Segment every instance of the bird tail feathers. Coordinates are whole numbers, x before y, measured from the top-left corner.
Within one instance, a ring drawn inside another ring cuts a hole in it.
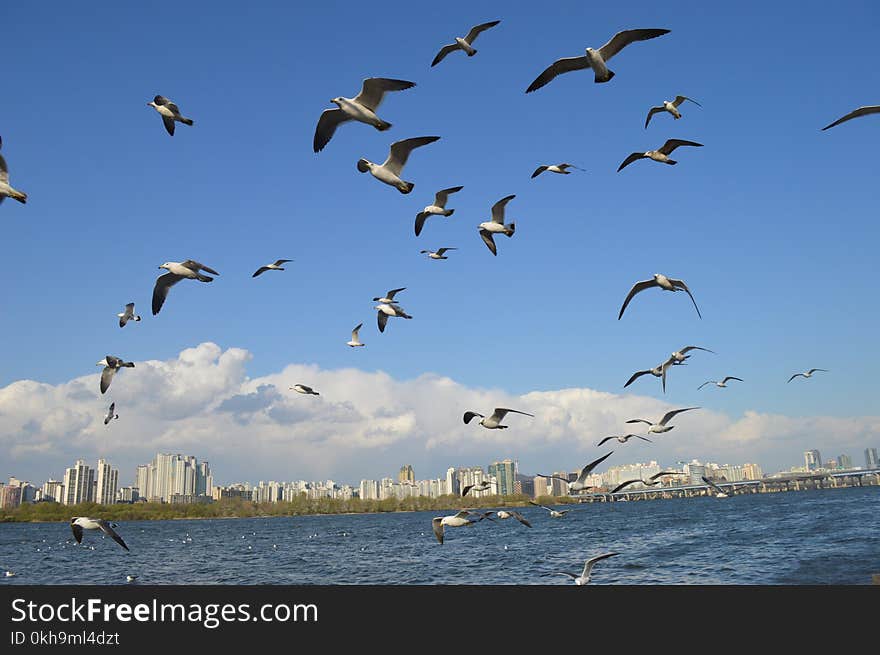
[[[605,76],[596,75],[594,81],[596,83],[602,83],[610,81],[615,75],[614,71],[608,70]]]
[[[515,223],[509,223],[504,227],[508,230],[504,233],[509,237],[511,237],[514,235],[515,231]]]
[[[191,126],[193,125],[193,120],[189,118],[183,117],[181,117],[180,121],[186,125]]]
[[[377,126],[376,124],[376,129],[380,131],[385,131],[391,128],[392,124],[386,121],[380,121],[380,122]]]
[[[664,163],[671,165],[674,165],[678,163],[676,160],[666,160]]]
[[[11,188],[9,195],[12,198],[23,204],[26,204],[27,198],[27,194],[18,191]]]
[[[447,217],[451,216],[454,212],[456,210],[452,209],[450,209],[445,211],[444,210],[443,214],[446,218]]]
[[[408,194],[412,191],[414,187],[414,183],[408,182],[403,182],[401,186],[398,187],[399,191],[404,194]]]

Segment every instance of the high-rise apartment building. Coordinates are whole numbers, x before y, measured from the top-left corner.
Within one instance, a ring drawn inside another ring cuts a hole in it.
[[[190,502],[186,499],[212,495],[213,479],[208,462],[198,462],[196,457],[177,454],[158,453],[151,464],[137,466],[136,483],[140,497],[157,502],[171,502],[173,497],[177,502]]]
[[[540,476],[535,476],[533,480],[534,497],[537,498],[550,495],[550,490],[548,486],[548,479],[544,477]]]
[[[494,462],[489,465],[488,470],[489,476],[494,475],[498,484],[498,493],[502,495],[512,495],[516,492],[514,486],[516,479],[516,463],[510,459],[506,459],[499,462]]]
[[[79,459],[73,467],[66,469],[64,479],[64,489],[63,504],[68,505],[72,505],[87,502],[92,502],[94,499],[92,495],[94,486],[94,470],[84,462],[86,461]]]
[[[868,448],[864,450],[865,460],[865,465],[867,469],[874,469],[878,468],[878,452],[876,448]]]
[[[845,470],[853,469],[852,459],[848,455],[842,454],[837,457],[838,468]]]
[[[804,453],[805,467],[807,471],[815,471],[822,467],[822,462],[820,454],[818,450],[809,450]]]
[[[97,463],[96,471],[96,491],[94,501],[99,504],[112,504],[116,502],[116,496],[118,481],[118,469],[111,468],[113,467],[103,459],[99,459]]]
[[[413,466],[408,464],[401,467],[398,477],[398,482],[403,483],[415,483],[415,476]]]

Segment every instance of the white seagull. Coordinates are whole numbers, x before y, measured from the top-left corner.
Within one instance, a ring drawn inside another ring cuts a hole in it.
[[[117,525],[102,519],[96,519],[85,517],[73,517],[70,521],[70,525],[72,532],[77,544],[82,543],[83,530],[100,530],[115,541],[127,551],[130,550],[118,533],[113,529]]]
[[[198,271],[203,270],[214,275],[220,275],[216,271],[194,260],[187,260],[183,262],[167,262],[157,268],[169,270],[169,272],[158,277],[154,287],[152,299],[152,314],[156,315],[161,309],[171,287],[183,279],[194,279],[205,283],[210,282],[214,279],[202,274]]]
[[[392,303],[382,303],[374,307],[377,311],[377,321],[380,332],[384,332],[387,322],[389,316],[394,317],[400,317],[406,319],[412,319],[412,316],[407,314],[399,305]]]
[[[673,101],[668,101],[664,100],[661,106],[655,106],[650,109],[645,122],[645,127],[646,129],[654,114],[665,111],[671,114],[675,120],[682,118],[678,108],[684,101],[689,101],[701,107],[702,105],[691,98],[681,95],[677,95]]]
[[[394,187],[404,194],[410,193],[414,187],[414,183],[402,180],[400,176],[409,156],[413,149],[424,146],[439,140],[440,136],[428,136],[424,137],[416,137],[395,142],[391,144],[388,157],[381,166],[363,158],[359,159],[357,163],[358,170],[362,173],[368,172],[379,181]]]
[[[609,82],[616,74],[607,68],[607,61],[631,43],[655,38],[667,34],[671,30],[648,28],[622,31],[616,34],[604,45],[600,49],[587,48],[584,55],[576,57],[564,58],[557,60],[541,73],[526,90],[526,94],[536,90],[551,82],[558,75],[573,71],[592,68],[595,74],[594,82],[599,83]]]
[[[119,358],[108,354],[104,359],[96,363],[96,366],[103,366],[100,383],[100,390],[102,394],[106,392],[117,370],[123,367],[133,368],[136,365],[132,362],[126,362]]]
[[[443,517],[436,517],[432,519],[432,527],[434,535],[441,545],[444,541],[444,529],[446,526],[451,527],[460,527],[472,525],[482,519],[482,517],[476,520],[471,518],[471,512],[467,510],[460,510],[457,514]]]
[[[169,135],[173,136],[175,132],[175,122],[180,122],[189,126],[193,126],[193,120],[189,118],[182,116],[178,107],[175,103],[160,95],[156,95],[153,100],[147,104],[155,109],[161,116],[165,127]]]
[[[138,577],[139,576],[133,575],[127,575],[126,577],[126,581],[130,583],[132,583],[136,581]]]
[[[671,366],[684,364],[681,362],[677,362],[672,356],[664,362],[651,369],[635,372],[624,385],[624,389],[641,376],[650,374],[656,377],[660,377],[662,382],[662,388],[665,394],[666,375],[667,369]]]
[[[321,395],[310,387],[305,385],[300,384],[297,384],[288,388],[301,394],[310,395]]]
[[[259,268],[252,276],[254,278],[269,270],[286,270],[281,266],[284,264],[294,260],[283,259],[279,259],[273,263],[265,265]]]
[[[620,484],[608,493],[613,494],[632,484],[640,482],[647,486],[655,486],[661,482],[658,478],[668,475],[678,475],[678,472],[670,472],[662,471],[653,475],[647,480],[642,479],[640,478],[626,481]]]
[[[368,78],[363,81],[362,89],[355,98],[336,97],[330,101],[338,107],[325,110],[321,115],[317,124],[313,142],[313,148],[316,153],[323,149],[332,137],[339,124],[347,121],[353,120],[374,126],[379,131],[388,130],[392,125],[378,117],[375,112],[382,101],[385,93],[391,91],[398,91],[411,88],[416,85],[411,81],[382,78]]]
[[[454,209],[446,209],[446,205],[448,196],[461,190],[464,186],[456,186],[438,191],[435,195],[435,199],[433,204],[425,207],[422,212],[417,214],[414,225],[415,235],[419,236],[428,217],[432,215],[441,215],[445,217],[449,217],[454,213]]]
[[[481,237],[493,255],[497,255],[497,251],[493,236],[493,234],[502,233],[511,238],[515,232],[515,223],[504,224],[505,205],[516,196],[510,195],[496,202],[491,209],[492,220],[479,224],[478,228]]]
[[[120,328],[124,327],[128,321],[132,320],[136,322],[141,321],[141,316],[134,314],[134,309],[135,303],[132,302],[125,305],[125,309],[122,313],[118,313],[119,323]]]
[[[619,172],[628,165],[640,159],[648,158],[658,162],[673,165],[677,164],[677,161],[669,158],[669,156],[678,146],[687,146],[702,147],[703,144],[686,140],[674,139],[669,139],[661,147],[656,150],[651,150],[644,152],[633,152],[622,162],[617,170]]]
[[[685,353],[687,353],[692,350],[700,350],[716,354],[715,352],[705,348],[691,345],[690,346],[686,346],[677,351],[676,351],[671,354],[671,358],[675,360],[676,363],[682,363],[691,356]]]
[[[19,191],[10,186],[8,182],[8,170],[6,162],[2,155],[0,155],[0,204],[6,197],[10,197],[26,205],[27,194]],[[0,148],[2,148],[2,138],[0,138]]]
[[[112,402],[104,419],[104,425],[108,425],[111,420],[119,418],[118,414],[115,414],[115,402]]]
[[[584,466],[580,471],[576,480],[572,481],[556,476],[552,475],[537,474],[538,477],[542,477],[556,479],[565,482],[568,486],[568,491],[569,495],[573,492],[583,491],[592,487],[586,483],[586,479],[590,474],[599,464],[610,456],[615,451],[610,452]]]
[[[444,254],[448,251],[458,249],[454,247],[444,247],[437,250],[438,251],[422,250],[419,252],[422,254],[427,254],[429,258],[437,260],[444,260],[449,258]]]
[[[559,174],[571,174],[567,169],[572,168],[583,171],[583,169],[569,163],[560,163],[562,164],[548,165],[541,165],[532,173],[531,178],[534,178],[546,171]]]
[[[484,481],[477,484],[466,485],[462,491],[462,497],[467,495],[471,490],[479,492],[486,491],[491,489],[491,483],[487,481]]]
[[[351,336],[351,340],[345,344],[351,347],[365,346],[365,344],[360,341],[358,333],[363,324],[359,323],[352,331]]]
[[[609,552],[591,558],[586,560],[583,571],[580,576],[567,572],[561,571],[556,573],[567,576],[573,579],[576,585],[581,586],[588,584],[591,580],[591,572],[595,563],[603,559],[618,555],[616,552]]]
[[[470,57],[476,54],[477,50],[472,47],[472,43],[476,40],[480,33],[493,27],[500,23],[500,19],[472,27],[465,37],[455,37],[455,42],[442,47],[435,57],[431,64],[432,67],[439,63],[449,54],[457,50],[462,50]]]
[[[719,381],[713,380],[707,381],[702,384],[698,387],[698,391],[708,384],[715,384],[718,388],[723,388],[727,387],[727,382],[731,380],[744,381],[737,377],[731,376],[727,376]]]
[[[398,293],[406,289],[405,286],[404,288],[400,288],[389,290],[384,297],[374,297],[372,301],[389,304],[394,303],[394,296]]]
[[[668,432],[676,426],[667,426],[666,423],[677,414],[695,409],[699,409],[699,407],[691,407],[682,409],[672,410],[668,412],[656,423],[643,419],[635,419],[627,420],[626,423],[644,423],[649,425],[648,432],[658,434]]]
[[[571,510],[567,509],[563,510],[555,510],[551,508],[544,506],[530,500],[529,499],[529,503],[547,510],[552,518],[561,518]]]
[[[871,114],[880,113],[880,105],[876,105],[874,106],[863,106],[856,109],[823,128],[822,131],[827,130],[830,128],[857,117]]]
[[[463,421],[466,425],[475,417],[481,417],[478,423],[488,429],[507,429],[509,426],[499,424],[508,413],[513,413],[522,414],[527,416],[534,417],[534,415],[524,412],[516,410],[504,408],[495,408],[492,415],[488,417],[472,411],[465,412],[463,416]]]
[[[788,381],[790,383],[794,378],[799,377],[810,378],[816,372],[829,372],[825,369],[817,368],[813,368],[808,371],[803,373],[797,373],[791,376]]]
[[[519,512],[513,511],[500,510],[500,511],[495,512],[497,518],[501,520],[505,520],[510,518],[514,518],[527,527],[531,528],[532,526],[530,522],[522,516]]]
[[[719,486],[710,479],[705,476],[701,476],[702,481],[710,486],[716,493],[716,498],[727,498],[728,494]]]
[[[615,435],[609,436],[604,438],[598,442],[597,447],[600,446],[610,440],[615,439],[620,443],[625,443],[631,438],[637,438],[653,443],[651,440],[646,438],[639,435],[631,434],[624,435]]]
[[[619,312],[618,320],[620,320],[627,306],[633,297],[638,293],[646,289],[654,287],[658,287],[664,290],[672,292],[683,290],[690,296],[699,317],[701,318],[701,314],[691,293],[684,281],[669,278],[665,275],[656,273],[651,280],[641,281],[637,282],[631,289],[626,298]]]

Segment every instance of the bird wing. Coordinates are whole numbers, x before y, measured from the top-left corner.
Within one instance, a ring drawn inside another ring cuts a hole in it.
[[[390,147],[390,153],[383,166],[395,175],[399,176],[410,154],[414,149],[434,142],[441,138],[438,136],[427,136],[425,137],[416,137],[395,142]]]
[[[453,516],[457,518],[466,518],[470,516],[471,512],[468,510],[461,510]]]
[[[698,390],[702,389],[702,388],[708,384],[715,383],[716,381],[711,380],[705,382],[698,387]]]
[[[809,373],[811,374],[818,371],[824,372],[828,372],[827,370],[818,368],[812,368],[814,369],[810,369]]]
[[[582,485],[585,481],[587,476],[591,473],[593,469],[610,456],[614,452],[610,450],[610,452],[603,456],[589,463],[582,468],[576,481],[576,483],[581,483]]]
[[[630,164],[640,159],[645,158],[644,153],[640,152],[633,152],[622,162],[617,170],[619,172]]]
[[[522,414],[527,416],[534,417],[534,415],[524,412],[516,410],[505,408],[495,408],[492,417],[499,421],[503,420],[504,416],[508,413],[515,413]]]
[[[636,41],[640,41],[655,38],[667,34],[671,30],[665,29],[635,29],[618,32],[604,45],[598,51],[604,62],[606,62],[626,46]]]
[[[531,178],[534,178],[540,174],[548,169],[548,165],[543,165],[541,166],[540,166],[535,170],[531,176]]]
[[[625,388],[638,378],[644,375],[651,373],[651,370],[645,370],[634,373],[624,386]]]
[[[699,407],[688,407],[690,408],[679,409],[670,411],[665,414],[659,423],[661,425],[665,426],[668,421],[673,417],[679,413],[695,409],[699,409]]]
[[[631,434],[632,435],[627,435],[627,437],[635,437],[644,440],[648,442],[653,443],[651,440],[645,437],[639,435]]]
[[[701,318],[701,314],[693,296],[691,292],[683,280],[675,280],[670,278],[670,282],[672,283],[674,287],[679,287],[684,290],[685,290],[691,299],[694,305],[699,317]]]
[[[790,382],[795,378],[799,376],[803,376],[805,377],[803,373],[796,373],[789,378],[788,382]]]
[[[548,511],[555,511],[550,508],[529,500],[529,503],[536,506],[540,507]]]
[[[7,165],[4,158],[0,154],[0,181],[4,182],[8,182],[8,170]]]
[[[352,331],[351,335],[353,341],[357,341],[358,339],[358,332],[361,328],[363,324],[359,323]]]
[[[685,140],[675,139],[669,139],[658,150],[658,152],[668,155],[672,153],[678,146],[690,146],[701,147],[704,145],[699,143]]]
[[[655,106],[650,109],[646,118],[645,124],[645,128],[647,128],[649,123],[651,120],[654,114],[664,111],[664,107],[660,106]]]
[[[162,115],[162,120],[166,130],[169,134],[169,135],[173,136],[175,132],[175,123],[174,118]]]
[[[280,259],[275,261],[273,265],[276,266],[281,266],[282,264],[287,263],[293,261],[293,260],[284,259]]]
[[[493,238],[493,234],[483,229],[479,230],[480,235],[484,242],[492,253],[492,254],[497,256],[497,249]]]
[[[725,383],[731,380],[743,381],[743,380],[737,377],[731,376],[726,376],[722,381],[722,383]]]
[[[535,475],[538,477],[542,477],[546,478],[559,480],[565,482],[567,485],[570,481],[566,479],[555,475],[537,474]]]
[[[313,142],[313,149],[316,153],[322,150],[332,137],[339,124],[352,119],[340,109],[336,108],[324,110],[321,115],[317,124]]]
[[[476,485],[466,485],[463,490],[462,492],[462,496],[464,496]]]
[[[702,106],[701,104],[691,98],[681,95],[677,95],[672,103],[676,108],[680,105],[685,101],[690,101],[698,106]]]
[[[220,275],[218,272],[203,264],[194,260],[189,259],[181,263],[181,265],[194,271],[204,270],[209,273],[216,275]]]
[[[468,411],[464,413],[463,418],[464,423],[467,424],[475,417],[478,416],[484,419],[483,415],[472,411]]]
[[[437,250],[436,253],[438,256],[442,256],[446,251],[457,249],[456,247],[444,247]]]
[[[711,480],[705,476],[701,476],[701,479],[708,485],[718,492],[724,493],[723,489]]]
[[[463,40],[469,44],[473,43],[480,33],[493,27],[500,23],[500,20],[496,20],[472,27]]]
[[[603,559],[617,555],[619,553],[612,552],[608,552],[610,553],[605,553],[586,560],[583,571],[582,576],[585,577],[589,576],[591,570],[594,564],[599,561]]]
[[[414,227],[415,235],[419,236],[423,228],[426,219],[431,215],[425,212],[419,212],[416,217]]]
[[[678,473],[679,472],[674,472],[662,471],[650,476],[650,478],[649,479],[653,481],[659,477],[667,475],[677,475]]]
[[[71,523],[71,527],[73,535],[77,544],[81,543],[83,534],[83,528],[79,525],[75,523]]]
[[[389,300],[393,300],[394,296],[398,293],[406,289],[407,288],[396,288],[398,289],[393,289],[388,291],[386,296]]]
[[[101,376],[100,385],[100,389],[102,394],[106,392],[110,384],[117,369],[110,366],[105,366],[102,372]]]
[[[357,103],[373,111],[375,111],[381,103],[386,92],[391,91],[398,91],[408,89],[416,85],[411,81],[382,78],[366,78],[363,83],[361,92],[353,100]]]
[[[509,513],[521,523],[527,527],[532,527],[531,523],[524,517],[519,513],[515,511],[512,511]]]
[[[441,517],[437,517],[432,519],[432,529],[435,536],[439,543],[443,545],[444,528]]]
[[[435,57],[431,64],[432,68],[434,66],[444,59],[447,55],[456,50],[459,49],[459,45],[456,43],[451,43],[453,44],[448,44],[442,47]]]
[[[626,308],[633,297],[639,292],[657,285],[655,278],[650,280],[642,281],[637,282],[630,290],[619,312],[618,321],[621,318]]]
[[[715,352],[708,349],[696,346],[687,346],[683,348],[679,351],[679,352],[683,354],[691,350],[696,349],[714,353]]]
[[[133,315],[134,311],[135,303],[132,302],[125,305],[125,313],[128,315]]]
[[[105,520],[99,520],[98,523],[101,530],[103,532],[108,536],[109,536],[127,551],[130,550],[121,537],[113,528],[109,522]]]
[[[644,423],[650,426],[653,424],[649,421],[644,419],[631,419],[624,422],[629,423],[640,423],[638,422]]]
[[[456,186],[438,191],[435,195],[435,202],[434,204],[438,207],[444,208],[447,201],[449,195],[457,192],[464,188],[461,186]]]
[[[387,323],[388,317],[384,312],[378,310],[377,315],[377,319],[379,331],[383,333]]]
[[[637,482],[641,482],[641,479],[635,479],[629,480],[624,482],[620,484],[608,493],[613,494],[632,484]]]
[[[506,204],[515,197],[515,193],[514,195],[510,195],[496,202],[491,209],[492,221],[499,224],[504,224],[504,215]]]
[[[526,93],[532,92],[544,86],[554,79],[558,75],[572,71],[590,68],[589,59],[585,56],[579,56],[577,57],[563,58],[556,61],[544,70],[530,85],[527,89]]]
[[[183,279],[182,276],[169,272],[158,277],[153,291],[152,304],[152,314],[156,316],[162,307],[168,294],[170,287]]]
[[[161,96],[157,96],[157,98],[153,100],[157,104],[162,105],[178,116],[180,113],[179,107],[172,101],[166,98]]]
[[[870,114],[880,113],[880,105],[875,106],[863,106],[845,115],[822,129],[823,131],[847,121],[857,117],[859,117]]]
[[[269,270],[272,270],[265,266],[261,266],[252,276],[252,277],[256,277],[265,272]]]

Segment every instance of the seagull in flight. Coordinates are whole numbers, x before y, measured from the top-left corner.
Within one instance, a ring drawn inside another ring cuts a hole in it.
[[[406,319],[412,319],[412,316],[407,314],[399,305],[392,303],[384,303],[384,302],[374,307],[377,311],[377,321],[379,330],[384,333],[385,328],[389,317],[400,317]]]
[[[77,544],[81,544],[84,530],[100,530],[115,541],[127,551],[130,550],[120,535],[113,529],[117,525],[102,519],[96,519],[85,517],[73,517],[70,521],[70,525],[72,532]]]
[[[513,413],[522,414],[527,416],[534,417],[534,415],[524,412],[512,409],[502,408],[495,408],[492,415],[488,417],[472,411],[465,412],[463,416],[463,423],[468,424],[475,417],[480,416],[479,424],[488,429],[507,429],[509,426],[499,424],[508,413]]]
[[[110,421],[114,419],[118,419],[119,417],[115,412],[115,402],[112,402],[106,415],[104,419],[104,425],[108,425]]]
[[[682,409],[672,410],[668,412],[656,423],[643,419],[635,419],[627,420],[626,423],[644,423],[649,425],[648,433],[654,433],[658,434],[668,432],[676,426],[666,426],[667,422],[676,415],[682,412],[689,411],[695,409],[699,409],[699,407],[691,407]]]
[[[141,316],[134,314],[134,309],[135,303],[132,302],[125,305],[125,309],[122,313],[118,313],[119,323],[120,328],[124,327],[128,321],[132,320],[136,322],[141,321]]]
[[[449,54],[457,50],[462,50],[470,57],[476,54],[477,50],[472,47],[472,44],[481,33],[499,24],[501,20],[496,20],[472,27],[465,37],[455,37],[455,42],[442,47],[435,57],[431,64],[432,67],[438,64]]]
[[[394,302],[394,296],[398,293],[406,289],[405,286],[404,288],[400,288],[389,290],[384,297],[374,297],[373,300],[374,302],[378,302],[390,304]]]
[[[460,510],[457,514],[441,517],[436,517],[432,519],[432,527],[434,535],[441,545],[444,541],[444,530],[446,526],[451,527],[458,527],[469,526],[483,519],[482,515],[477,519],[471,518],[472,514],[469,510]]]
[[[584,565],[584,568],[580,576],[567,572],[561,571],[557,573],[571,577],[576,585],[581,586],[588,584],[591,580],[591,572],[595,563],[603,559],[618,555],[616,552],[609,552],[587,559]]]
[[[560,163],[562,164],[548,165],[541,165],[535,170],[530,178],[534,178],[546,171],[554,173],[567,175],[571,173],[566,169],[571,168],[583,171],[583,169],[569,163]]]
[[[692,350],[700,350],[716,354],[715,352],[705,348],[697,346],[689,345],[691,346],[686,346],[677,351],[676,351],[671,354],[671,358],[675,360],[676,363],[682,363],[691,356],[685,353],[687,353]]]
[[[458,248],[452,247],[444,247],[435,251],[425,250],[421,250],[420,253],[427,254],[429,258],[437,260],[449,259],[444,253],[450,250],[454,250]]]
[[[299,384],[298,384],[288,388],[301,394],[310,395],[321,395],[310,387],[305,385]]]
[[[689,289],[683,280],[678,280],[670,278],[663,274],[655,273],[652,280],[641,281],[637,282],[630,290],[619,312],[618,320],[620,320],[625,310],[629,303],[635,295],[644,290],[654,287],[658,287],[664,290],[672,292],[683,290],[690,296],[699,317],[701,318],[701,314]]]
[[[707,381],[702,384],[698,387],[698,391],[708,384],[715,384],[718,388],[723,388],[727,387],[727,382],[731,380],[744,381],[737,377],[732,376],[728,376],[719,381],[713,380]]]
[[[825,369],[817,368],[813,368],[808,371],[803,373],[797,373],[793,375],[789,378],[788,382],[791,382],[794,378],[799,377],[810,378],[816,371],[823,372],[829,372]]]
[[[158,314],[164,303],[171,287],[183,279],[193,279],[203,282],[211,282],[213,278],[198,272],[203,270],[214,275],[220,275],[216,271],[194,260],[187,260],[183,262],[167,262],[157,268],[169,270],[169,272],[158,277],[154,287],[152,299],[152,315]]]
[[[415,185],[399,178],[412,150],[429,144],[439,140],[440,136],[424,136],[411,138],[391,143],[389,155],[383,164],[379,165],[364,158],[359,159],[357,163],[358,170],[362,173],[368,172],[379,181],[394,187],[404,194],[410,193]]]
[[[438,191],[435,195],[435,199],[433,204],[425,207],[422,212],[417,214],[414,227],[415,235],[419,236],[428,217],[432,215],[441,215],[445,217],[449,217],[454,213],[455,209],[446,209],[446,204],[448,200],[448,196],[461,190],[464,186],[456,186]]]
[[[526,519],[518,512],[514,511],[501,510],[494,513],[499,520],[505,520],[510,518],[514,518],[521,523],[527,527],[531,528],[532,526],[530,522]]]
[[[644,152],[633,152],[622,162],[617,170],[619,172],[628,165],[640,159],[648,158],[658,162],[673,165],[677,164],[677,161],[669,158],[669,155],[677,148],[681,146],[688,146],[701,147],[704,145],[699,143],[685,140],[675,139],[669,139],[661,147],[656,150],[651,150]]]
[[[620,443],[625,443],[631,438],[637,438],[653,443],[651,440],[646,438],[639,435],[631,434],[624,435],[614,435],[603,438],[597,445],[598,447],[610,440],[615,439]]]
[[[863,106],[856,109],[821,129],[823,131],[852,119],[866,115],[880,113],[880,105],[873,106]]]
[[[363,324],[359,323],[352,331],[351,335],[351,339],[346,345],[353,347],[365,346],[365,344],[360,341],[358,333],[361,328]]]
[[[655,367],[654,368],[635,372],[626,383],[624,389],[641,376],[650,374],[656,377],[660,377],[662,381],[662,388],[665,394],[666,375],[667,369],[671,366],[680,365],[684,362],[676,362],[671,356],[669,359]]]
[[[682,118],[678,108],[684,101],[689,101],[701,107],[702,105],[691,98],[681,95],[677,95],[673,101],[668,101],[664,100],[661,106],[655,106],[650,109],[645,122],[645,127],[646,129],[654,114],[665,111],[671,114],[675,120]]]
[[[716,493],[716,498],[728,498],[728,493],[726,492],[718,485],[713,481],[705,476],[701,476],[702,481],[712,488]]]
[[[156,95],[153,100],[146,105],[151,106],[161,115],[165,128],[172,137],[175,132],[175,122],[180,122],[189,126],[193,126],[193,120],[189,118],[182,116],[177,105],[166,97],[160,95]]]
[[[252,276],[254,278],[269,270],[286,270],[281,266],[284,264],[294,260],[282,259],[278,259],[274,263],[265,265],[259,268]]]
[[[516,196],[511,194],[493,205],[491,212],[492,216],[492,220],[479,224],[478,228],[481,237],[486,245],[493,254],[497,256],[497,251],[493,236],[493,234],[502,233],[511,238],[515,232],[515,223],[504,224],[504,216],[506,204]]]
[[[546,85],[557,76],[564,73],[592,68],[594,72],[594,83],[601,83],[608,82],[614,77],[615,73],[607,68],[607,62],[624,48],[632,43],[655,38],[670,33],[668,29],[647,28],[621,31],[616,34],[604,45],[600,49],[586,48],[584,55],[580,56],[560,59],[556,61],[543,71],[527,88],[526,93],[532,92]]]
[[[332,137],[339,124],[352,120],[374,126],[377,130],[382,131],[388,130],[392,125],[378,117],[375,112],[381,103],[386,92],[405,90],[414,87],[415,83],[411,81],[382,78],[368,78],[363,81],[362,89],[359,94],[353,98],[337,97],[330,101],[338,107],[325,110],[321,115],[317,124],[313,142],[314,153],[321,151]]]
[[[466,485],[462,491],[462,497],[467,495],[471,490],[479,492],[486,491],[491,489],[491,483],[487,481],[484,481],[477,484]]]
[[[117,370],[123,367],[133,368],[136,365],[132,362],[126,362],[119,358],[108,354],[104,359],[96,363],[97,366],[103,366],[100,383],[100,390],[103,395],[106,392]]]
[[[8,196],[21,203],[26,205],[27,194],[17,190],[10,186],[8,182],[8,168],[5,159],[0,154],[0,204]],[[0,138],[0,148],[2,148],[2,138]]]
[[[678,472],[672,472],[662,471],[651,476],[648,480],[638,479],[629,480],[620,484],[608,493],[613,494],[632,484],[640,482],[647,486],[655,486],[661,482],[658,478],[668,475],[678,475]]]
[[[576,480],[572,481],[556,476],[552,475],[536,474],[540,477],[555,479],[565,482],[568,486],[568,494],[570,495],[574,492],[582,491],[593,487],[586,483],[587,478],[590,474],[597,466],[611,455],[615,451],[610,452],[584,466],[580,471]]]
[[[552,518],[561,518],[571,510],[567,510],[569,509],[561,510],[555,510],[551,508],[547,507],[529,500],[529,503],[547,510]]]

